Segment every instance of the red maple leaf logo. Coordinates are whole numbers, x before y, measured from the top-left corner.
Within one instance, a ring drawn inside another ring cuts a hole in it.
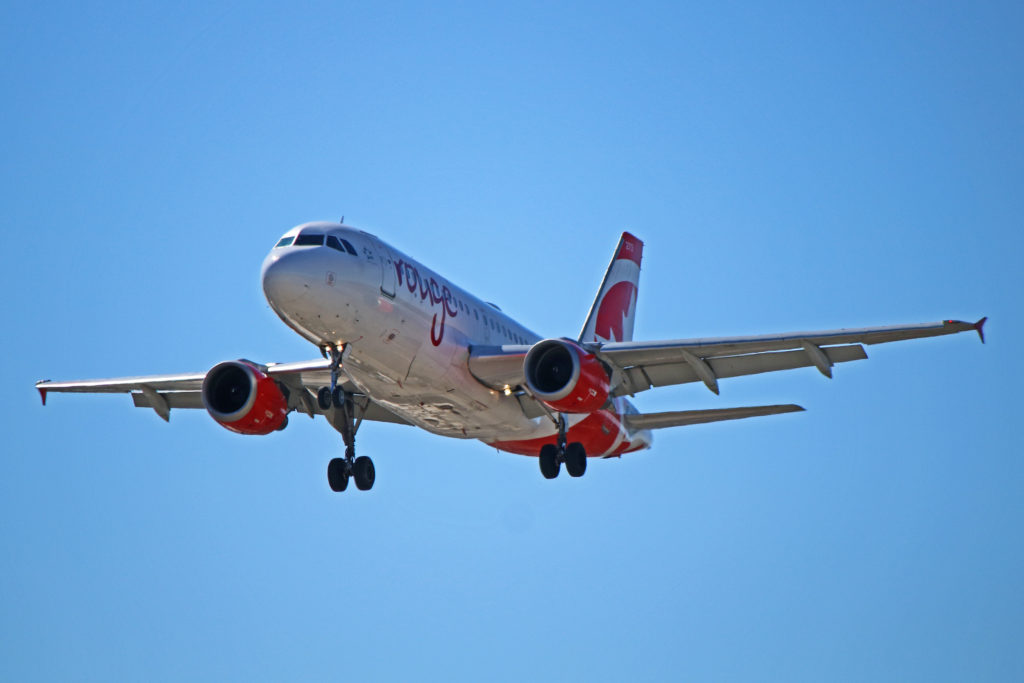
[[[624,331],[624,321],[636,299],[637,290],[634,284],[628,281],[622,281],[611,287],[602,299],[598,312],[595,327],[595,336],[608,340],[617,341],[623,341]]]

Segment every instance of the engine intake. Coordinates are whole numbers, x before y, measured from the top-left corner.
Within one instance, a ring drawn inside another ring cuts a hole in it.
[[[214,366],[205,376],[202,387],[202,399],[207,411],[219,424],[232,431],[243,434],[264,435],[281,428],[286,419],[288,410],[287,400],[276,382],[266,375],[255,365],[245,361],[226,361]]]
[[[556,412],[589,413],[601,409],[607,401],[610,393],[609,375],[604,366],[594,355],[576,343],[568,340],[550,339],[536,343],[526,355],[524,362],[524,373],[527,386],[534,395]]]

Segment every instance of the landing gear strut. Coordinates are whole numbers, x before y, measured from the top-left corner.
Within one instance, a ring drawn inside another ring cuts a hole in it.
[[[317,402],[320,409],[326,411],[332,407],[341,408],[344,401],[344,394],[338,392],[338,381],[345,349],[345,345],[340,344],[336,345],[325,345],[321,347],[321,352],[325,358],[330,358],[330,386],[320,388],[317,394]]]
[[[557,444],[547,444],[541,447],[539,455],[539,462],[542,475],[547,479],[552,479],[558,476],[560,469],[561,463],[565,463],[567,472],[573,477],[582,477],[586,470],[587,458],[584,446],[578,442],[567,443],[567,422],[564,414],[559,413],[556,422],[558,429]]]
[[[346,490],[350,476],[355,480],[356,487],[360,490],[370,490],[375,482],[375,470],[372,460],[366,456],[355,457],[355,437],[362,420],[362,414],[366,408],[359,410],[351,393],[346,392],[338,385],[333,391],[325,387],[320,390],[318,397],[323,395],[326,391],[335,407],[334,414],[328,418],[341,433],[345,446],[345,457],[330,460],[328,467],[328,483],[333,491],[338,492]]]
[[[328,482],[331,489],[336,492],[343,491],[347,488],[350,476],[355,480],[356,487],[360,490],[370,490],[375,482],[375,470],[372,460],[366,456],[355,457],[355,437],[363,418],[367,406],[357,406],[353,395],[345,390],[338,382],[344,349],[341,345],[327,348],[331,359],[331,387],[322,387],[317,394],[318,405],[324,411],[332,425],[341,433],[345,447],[345,454],[343,458],[333,458],[328,465]],[[333,412],[327,413],[333,407]]]

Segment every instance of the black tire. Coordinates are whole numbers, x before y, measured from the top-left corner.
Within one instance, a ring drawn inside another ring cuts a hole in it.
[[[572,442],[566,447],[565,458],[566,469],[571,477],[580,477],[585,473],[587,464],[587,458],[584,446],[578,442]]]
[[[283,420],[281,424],[277,429],[277,431],[282,431],[288,426],[289,422],[288,416],[286,415]]]
[[[353,466],[353,475],[357,488],[361,490],[370,490],[375,482],[375,469],[371,459],[366,456],[360,456],[355,459]]]
[[[344,391],[341,386],[337,386],[331,395],[331,402],[335,408],[343,408],[346,400]]]
[[[558,448],[552,444],[548,444],[541,447],[539,455],[539,462],[542,475],[547,479],[553,479],[558,476],[560,469],[560,463],[558,459]]]
[[[317,394],[317,402],[320,409],[324,411],[328,410],[331,406],[331,390],[327,387],[321,387]]]
[[[327,471],[329,487],[335,492],[343,492],[347,487],[349,479],[349,474],[346,461],[342,458],[334,458],[329,462]]]

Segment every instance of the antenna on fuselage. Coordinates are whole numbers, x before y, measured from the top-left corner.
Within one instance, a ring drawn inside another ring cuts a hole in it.
[[[342,214],[340,221],[338,221],[342,224],[344,224],[345,217]]]

